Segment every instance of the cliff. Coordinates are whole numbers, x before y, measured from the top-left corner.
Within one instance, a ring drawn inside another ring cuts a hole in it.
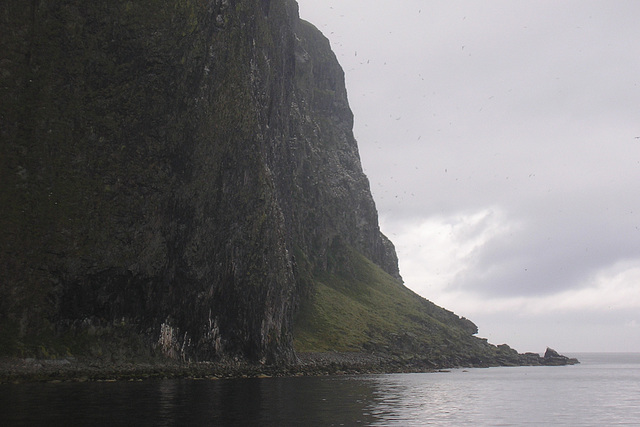
[[[295,351],[331,350],[418,354],[438,362],[494,360],[500,350],[473,336],[477,331],[474,324],[417,296],[402,285],[393,244],[379,231],[376,208],[360,163],[342,71],[326,39],[312,25],[300,20],[293,0],[213,0],[84,2],[79,0],[10,0],[1,12],[0,165],[0,349],[6,355],[50,357],[73,354],[124,360],[158,354],[180,360],[218,360],[232,357],[271,363],[295,361]]]

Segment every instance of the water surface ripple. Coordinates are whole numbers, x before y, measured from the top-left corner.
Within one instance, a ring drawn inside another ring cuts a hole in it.
[[[217,380],[164,380],[137,382],[0,385],[0,414],[3,425],[82,425],[109,426],[126,425],[281,426],[294,425],[317,426],[363,425],[376,426],[537,426],[544,425],[567,426],[609,426],[640,425],[640,354],[578,354],[581,365],[561,367],[523,367],[455,370],[445,373]]]

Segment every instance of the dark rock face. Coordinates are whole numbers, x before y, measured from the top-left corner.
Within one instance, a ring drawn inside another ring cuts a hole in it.
[[[44,340],[59,352],[77,337],[102,331],[125,330],[142,336],[158,351],[175,358],[211,359],[232,356],[271,361],[293,360],[292,319],[297,302],[308,286],[301,269],[332,270],[331,246],[338,243],[350,245],[395,277],[399,277],[394,247],[379,231],[375,207],[352,134],[353,117],[347,102],[343,74],[325,38],[311,25],[299,20],[296,3],[290,0],[186,0],[175,4],[155,0],[99,2],[42,0],[29,2],[10,0],[1,13],[0,110],[0,322],[5,352],[28,354]]]
[[[560,354],[553,349],[547,348],[543,357],[542,364],[548,366],[558,366],[571,365],[579,363],[578,359],[568,357]]]

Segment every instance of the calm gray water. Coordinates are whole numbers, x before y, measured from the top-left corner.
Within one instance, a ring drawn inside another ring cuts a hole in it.
[[[0,385],[0,425],[132,425],[172,426],[176,425],[303,426],[360,425],[383,426],[464,425],[483,426],[519,426],[526,425],[589,426],[640,425],[640,354],[576,354],[582,364],[568,367],[525,367],[454,370],[448,373],[379,375],[340,377],[306,377],[232,380],[166,380],[139,382]]]

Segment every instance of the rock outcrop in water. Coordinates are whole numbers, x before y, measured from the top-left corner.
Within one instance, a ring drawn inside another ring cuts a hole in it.
[[[544,355],[542,364],[548,366],[557,366],[572,365],[580,362],[575,358],[570,358],[566,356],[559,354],[555,349],[547,348]]]
[[[87,2],[78,0],[9,0],[1,12],[0,111],[0,347],[5,355],[52,357],[71,353],[118,361],[159,354],[178,360],[213,360],[236,358],[267,362],[293,362],[297,351],[372,351],[396,356],[415,355],[436,365],[499,363],[503,350],[475,337],[476,325],[417,296],[402,285],[393,244],[379,231],[376,209],[360,163],[342,71],[326,39],[312,25],[300,20],[293,0],[212,0]]]

